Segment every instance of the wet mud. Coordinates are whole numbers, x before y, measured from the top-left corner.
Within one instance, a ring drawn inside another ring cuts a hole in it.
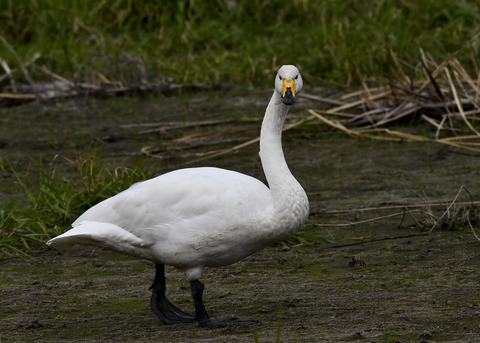
[[[195,324],[163,325],[149,309],[149,290],[154,274],[153,263],[96,248],[79,246],[50,249],[43,247],[34,251],[31,258],[13,258],[0,261],[0,342],[275,342],[278,338],[283,342],[480,342],[480,245],[468,227],[453,224],[450,228],[421,226],[429,218],[428,211],[438,218],[455,197],[461,186],[467,187],[475,201],[480,197],[480,156],[432,144],[375,142],[350,138],[316,123],[310,123],[285,133],[283,146],[290,169],[307,191],[312,207],[307,233],[324,237],[325,241],[310,245],[274,245],[232,266],[207,269],[202,280],[205,284],[204,300],[212,318],[235,317],[260,320],[257,325],[212,330],[198,328]],[[21,170],[28,167],[28,155],[48,164],[56,154],[87,152],[96,144],[100,145],[100,159],[110,165],[129,165],[140,159],[146,166],[160,173],[181,167],[186,162],[211,150],[225,148],[255,137],[270,93],[255,94],[218,93],[139,98],[70,100],[60,104],[2,110],[0,153]],[[257,144],[238,151],[194,164],[230,168],[263,179]],[[180,272],[167,268],[167,292],[171,301],[185,311],[194,311],[188,283]],[[225,119],[225,124],[189,127],[141,134],[140,129],[120,125],[161,122]],[[1,181],[2,193],[9,199],[22,198],[11,175],[4,174]],[[290,112],[290,121],[307,116],[305,109],[317,106],[304,98]],[[400,205],[445,203],[438,207],[422,207],[420,211],[405,212]],[[143,146],[159,144],[152,157],[139,154]],[[208,131],[222,134],[188,141],[184,137],[197,137]],[[407,122],[403,129],[414,131],[429,129]],[[398,204],[399,209],[353,210],[370,207],[386,207]],[[464,191],[458,201],[469,202],[470,196]],[[352,263],[352,257],[359,257],[366,264]],[[364,222],[357,225],[333,226],[331,225]],[[398,214],[381,220],[366,220]],[[175,144],[168,143],[175,139],[184,139]]]

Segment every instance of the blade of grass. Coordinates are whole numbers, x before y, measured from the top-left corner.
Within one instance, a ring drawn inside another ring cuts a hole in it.
[[[480,133],[473,127],[466,117],[459,99],[458,96],[455,85],[454,85],[449,72],[448,69],[445,69],[445,73],[446,75],[451,88],[452,93],[454,97],[458,109],[460,113],[462,118],[467,125],[470,129],[473,132],[478,136],[480,137]]]

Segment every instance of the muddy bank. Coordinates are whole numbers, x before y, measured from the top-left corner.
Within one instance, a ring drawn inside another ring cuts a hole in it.
[[[0,321],[2,341],[87,341],[126,342],[141,341],[174,342],[254,342],[255,331],[261,342],[274,342],[279,328],[283,342],[291,341],[295,335],[298,342],[414,342],[418,341],[447,342],[477,342],[480,336],[479,319],[480,315],[478,283],[479,253],[478,244],[470,234],[438,233],[432,235],[342,248],[323,246],[290,248],[287,252],[278,247],[272,247],[228,268],[209,269],[205,274],[205,301],[213,317],[233,316],[258,319],[260,323],[252,327],[212,330],[200,329],[194,324],[167,326],[160,323],[150,310],[148,286],[152,283],[154,267],[150,263],[91,248],[77,248],[73,250],[46,251],[36,254],[32,260],[3,260],[1,270],[2,313]],[[193,310],[188,284],[180,273],[170,269],[167,273],[169,295],[172,301],[185,310]],[[358,229],[348,233],[369,238],[380,231],[382,227]],[[348,263],[353,255],[360,255],[367,265],[363,267],[350,267]]]
[[[423,231],[415,223],[425,218],[420,212],[401,220],[401,216],[348,227],[311,228],[309,232],[323,236],[330,241],[310,246],[270,247],[233,266],[206,270],[204,278],[206,306],[212,317],[236,316],[247,319],[258,319],[260,323],[252,327],[213,330],[199,329],[193,324],[165,326],[155,317],[149,307],[149,287],[153,279],[154,267],[148,262],[89,247],[78,247],[49,250],[43,247],[29,259],[11,259],[0,261],[0,341],[13,342],[39,341],[124,342],[144,341],[169,342],[255,342],[275,342],[279,330],[282,342],[340,342],[476,342],[480,340],[480,288],[478,277],[480,262],[480,244],[466,229]],[[77,107],[71,102],[41,109],[29,107],[3,112],[1,154],[19,167],[27,165],[26,153],[48,163],[55,154],[89,150],[94,142],[101,142],[100,156],[109,164],[129,164],[138,159],[160,172],[179,167],[185,160],[181,152],[200,153],[229,144],[224,135],[214,144],[180,144],[163,146],[156,153],[164,155],[162,160],[137,154],[143,146],[203,132],[244,128],[227,137],[240,141],[255,137],[257,123],[230,120],[236,116],[250,119],[262,116],[269,93],[252,95],[222,94],[222,103],[214,103],[214,94],[192,97],[92,100]],[[358,221],[391,213],[387,211],[334,214],[327,211],[391,204],[451,202],[461,185],[466,185],[475,199],[479,198],[480,183],[479,156],[433,145],[380,143],[349,138],[317,125],[308,125],[284,134],[284,149],[290,168],[307,191],[311,204],[311,222],[328,224]],[[136,135],[137,131],[119,130],[119,125],[143,122],[189,121],[193,119],[230,118],[227,126],[185,128],[179,131]],[[197,164],[230,168],[263,178],[256,145],[243,150]],[[168,268],[168,293],[172,302],[187,311],[193,310],[188,283],[181,273]],[[19,196],[10,175],[3,175],[2,188],[9,197]],[[310,104],[303,98],[292,111],[292,117],[305,115],[304,111]],[[348,266],[353,256],[361,256],[367,266]],[[407,131],[425,128],[407,127]],[[432,210],[438,215],[444,209]]]

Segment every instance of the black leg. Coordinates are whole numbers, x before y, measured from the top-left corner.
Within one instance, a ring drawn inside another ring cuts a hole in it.
[[[194,317],[182,311],[173,305],[166,297],[166,283],[165,278],[164,265],[156,263],[156,272],[154,281],[151,287],[152,293],[150,304],[152,310],[158,318],[166,324],[186,323],[190,323],[194,322]]]
[[[194,280],[190,282],[192,294],[195,306],[195,319],[199,324],[200,327],[215,328],[220,328],[227,327],[233,325],[251,325],[256,323],[259,321],[251,320],[240,320],[237,318],[232,318],[221,320],[211,320],[205,308],[202,297],[204,288],[204,285],[198,280]]]
[[[194,280],[190,282],[192,294],[195,306],[195,319],[199,324],[200,326],[204,326],[210,319],[208,314],[205,308],[202,297],[203,295],[204,285],[198,280]]]

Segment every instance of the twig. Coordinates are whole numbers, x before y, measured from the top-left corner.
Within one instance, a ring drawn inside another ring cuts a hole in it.
[[[404,208],[418,208],[425,207],[425,203],[421,204],[410,204],[392,205],[386,206],[370,207],[354,209],[347,209],[337,210],[323,211],[319,213],[323,214],[338,214],[349,213],[366,212],[371,211],[388,210]],[[480,205],[480,201],[470,201],[468,202],[459,202],[456,204],[462,206],[465,205]],[[429,203],[428,205],[432,207],[437,207],[446,206],[446,201],[441,203]]]
[[[448,117],[444,116],[441,121],[438,128],[437,129],[435,135],[435,139],[439,139],[440,132],[443,127],[445,122],[447,118]]]
[[[315,112],[327,115],[335,116],[343,118],[348,118],[353,120],[354,119],[358,117],[358,115],[347,113],[340,112],[336,112],[332,113],[331,111],[327,110],[323,110],[315,109]],[[378,109],[373,110],[378,112]],[[381,110],[380,111],[381,113]]]
[[[18,100],[23,100],[21,101],[28,100],[33,100],[37,99],[37,96],[34,94],[23,94],[5,93],[0,93],[0,98]]]
[[[480,94],[480,89],[471,78],[460,63],[456,58],[455,58],[450,61],[450,64],[462,77],[474,91],[476,94]]]
[[[360,125],[364,123],[364,122],[368,122],[372,123],[373,122],[371,118],[374,115],[378,115],[386,112],[389,109],[381,108],[376,108],[358,115],[354,115],[354,117],[348,121],[351,123],[358,122],[358,125]],[[331,113],[324,113],[327,114],[331,115]]]
[[[160,132],[164,132],[172,130],[183,129],[194,127],[211,126],[228,123],[234,121],[218,120],[209,120],[205,121],[200,121],[178,122],[174,122],[162,124],[156,124],[154,128],[137,132],[137,134],[142,135],[152,133]],[[260,119],[250,119],[242,122],[246,123],[251,123],[258,122]],[[239,122],[236,119],[235,122]],[[130,127],[134,127],[131,124]],[[246,130],[251,130],[250,128]]]
[[[346,104],[345,103],[341,101],[327,98],[309,94],[304,93],[300,93],[298,97],[302,97],[308,99],[325,103],[332,105],[338,106],[342,106]]]
[[[436,221],[432,227],[429,232],[432,232],[437,225],[449,211],[452,206],[453,206],[463,190],[464,190],[469,194],[471,199],[474,199],[473,198],[471,194],[468,190],[464,185],[462,185],[453,200],[444,212]],[[469,203],[472,204],[473,204],[473,200]]]
[[[406,88],[412,84],[408,81],[410,81],[404,72],[403,68],[395,53],[393,51],[389,45],[389,49],[390,55],[392,58],[397,68],[395,69],[400,72],[401,76],[400,81],[405,83],[404,87]]]
[[[1,58],[0,59],[0,63],[6,74],[1,77],[0,78],[0,82],[4,79],[10,77],[10,83],[14,91],[16,92],[16,88],[15,79],[11,77],[12,73],[13,73],[6,61]]]
[[[460,103],[456,89],[453,83],[449,73],[448,69],[444,69],[447,76],[449,83],[451,87],[452,93],[454,97],[458,109],[460,113],[462,118],[467,125],[476,135],[480,137],[480,133],[473,128],[473,127],[466,117],[464,111],[463,113],[463,108]]]
[[[0,40],[4,45],[11,53],[17,61],[22,72],[29,83],[33,88],[34,85],[34,81],[33,81],[25,67],[25,66],[16,52],[13,48],[1,34],[0,36]]]
[[[467,221],[473,233],[475,238],[479,241],[480,241],[480,237],[476,234],[476,232],[473,227],[471,223],[469,218],[467,216]]]
[[[184,164],[187,165],[200,162],[201,161],[212,158],[224,155],[243,148],[256,143],[260,141],[260,137],[256,137],[258,138],[252,139],[250,140],[238,145],[231,148],[220,151],[204,157],[190,161],[185,162]],[[310,118],[301,119],[294,123],[284,126],[283,130],[282,131],[284,132],[296,127],[302,124],[307,121],[311,120],[311,116]]]
[[[166,122],[146,123],[126,124],[118,126],[123,129],[140,128],[150,128],[155,127],[160,128],[164,130],[176,129],[180,129],[201,126],[205,126],[221,124],[228,121],[222,120],[204,120],[202,121],[181,121],[183,122],[178,121]],[[249,122],[257,121],[261,119],[251,119],[247,121]]]
[[[75,84],[71,81],[65,78],[64,78],[57,74],[49,70],[46,66],[42,66],[40,69],[45,73],[50,76],[59,81],[71,87],[75,86],[73,85]]]
[[[344,95],[339,98],[340,101],[346,100],[350,98],[353,98],[362,96],[365,92],[364,90],[358,90],[360,91],[355,91]],[[373,92],[377,92],[384,91],[388,89],[389,88],[385,86],[382,86],[378,87],[370,88],[370,91]]]
[[[352,246],[361,245],[369,243],[373,243],[382,241],[393,240],[409,238],[415,237],[426,236],[429,234],[427,233],[420,233],[416,234],[404,235],[393,237],[387,237],[379,238],[368,240],[352,243],[342,244],[320,248],[319,247],[320,250],[336,248],[340,248]]]
[[[420,60],[425,71],[431,84],[433,85],[436,92],[436,93],[441,101],[445,101],[445,98],[438,85],[434,78],[430,72],[427,65],[425,56],[424,52],[422,48],[420,48],[420,56],[421,56]]]
[[[415,221],[416,225],[420,227],[422,226],[418,220],[415,217],[412,213],[413,213],[413,211],[411,211],[407,208],[405,208],[405,213],[408,213],[413,220]],[[398,228],[400,228],[402,224],[405,217],[406,216],[402,217],[402,220],[397,227]],[[420,210],[416,211],[415,212],[424,212]]]
[[[361,100],[360,100],[345,104],[328,110],[329,113],[335,113],[344,111],[350,109],[355,108],[361,105],[365,104],[365,100],[363,99]],[[375,95],[368,99],[369,102],[373,102],[391,94],[390,91],[385,91]]]
[[[420,110],[421,106],[410,103],[405,103],[404,103],[407,108],[409,104],[411,104],[410,108],[399,114],[394,117],[390,118],[388,114],[381,120],[374,125],[368,126],[371,127],[377,127],[400,119],[412,113],[414,113]],[[397,110],[395,110],[390,113],[390,116],[392,116],[401,110],[395,111]],[[401,109],[400,105],[397,109]]]
[[[401,213],[396,213],[388,215],[372,218],[360,221],[351,222],[345,223],[340,223],[323,224],[321,223],[316,225],[330,227],[345,227],[363,224],[371,222],[379,221],[381,220],[399,216],[404,215],[404,212],[399,212]],[[421,212],[419,211],[411,211],[414,212]]]

